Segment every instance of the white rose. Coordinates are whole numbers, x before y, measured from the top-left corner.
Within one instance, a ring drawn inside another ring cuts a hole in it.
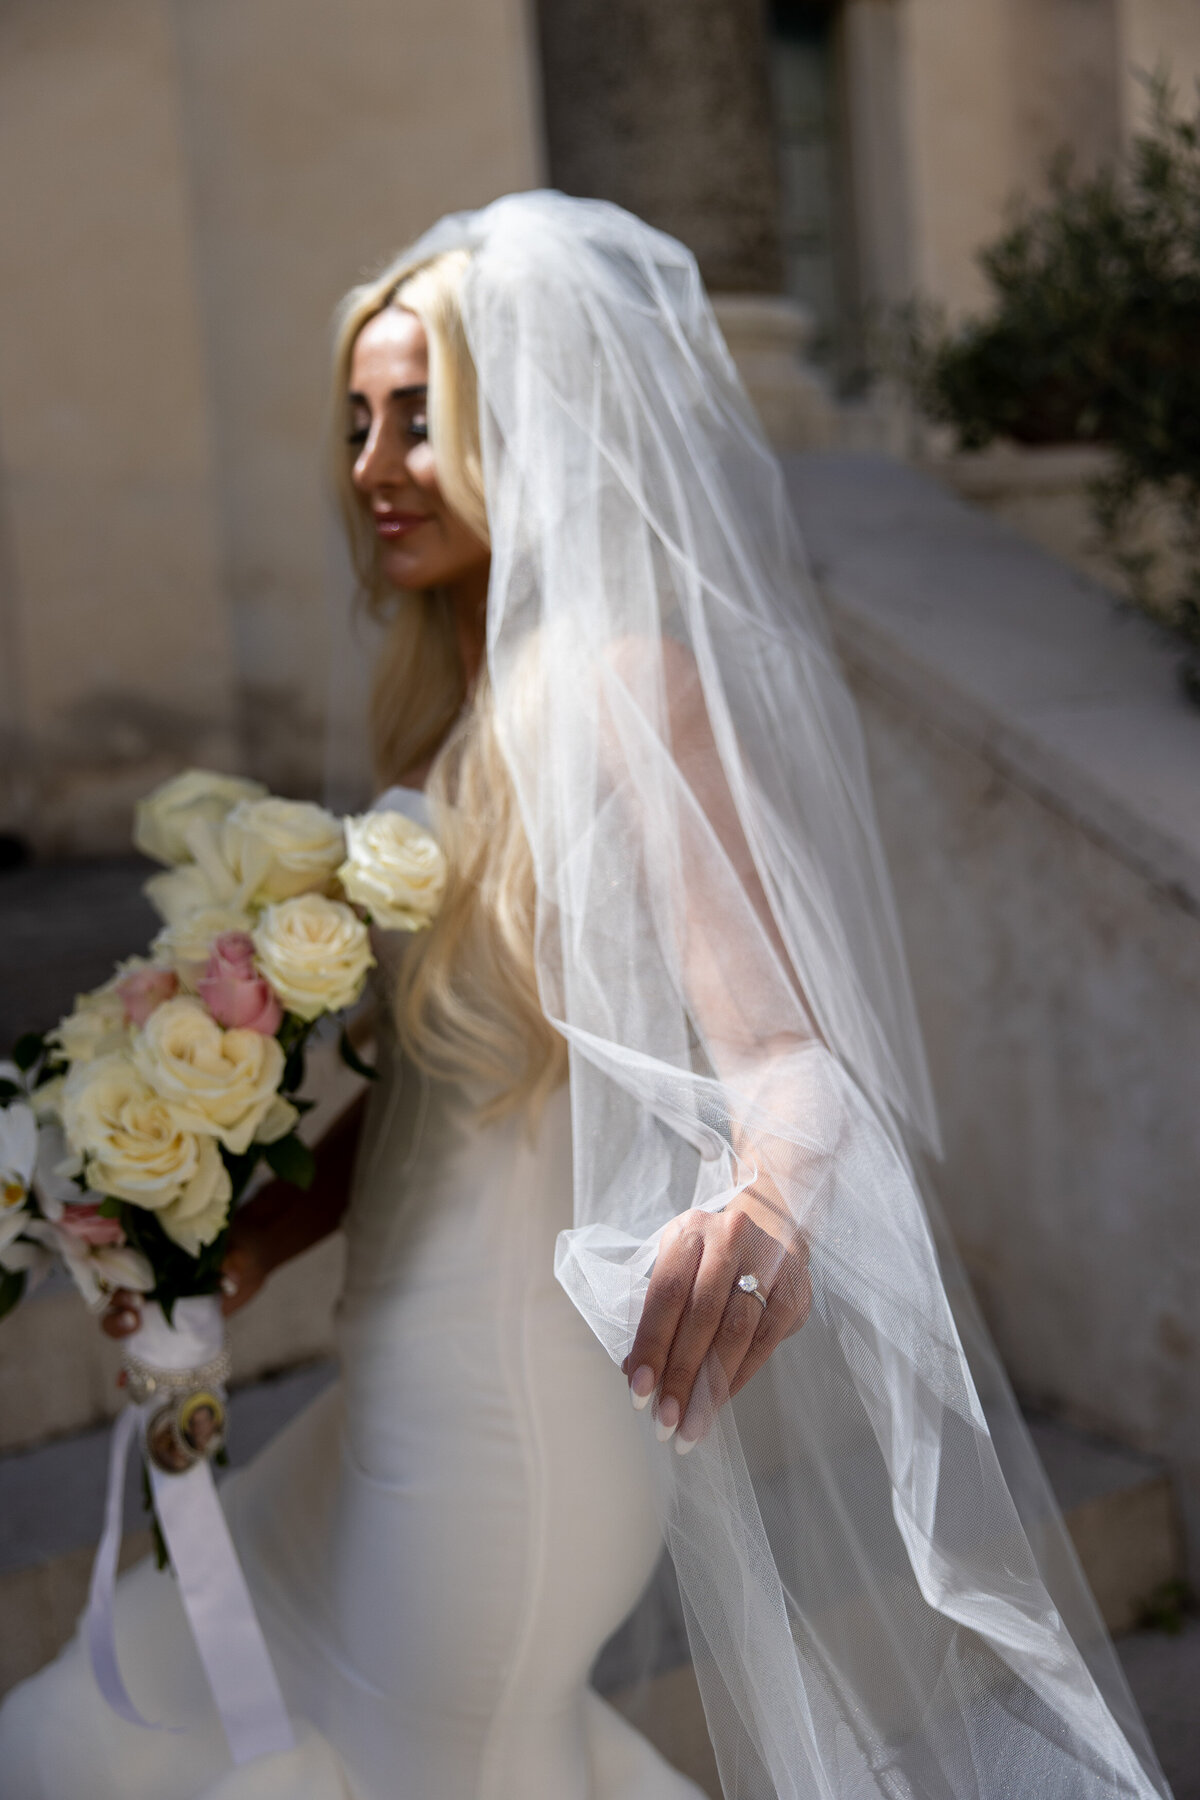
[[[380,811],[344,820],[348,855],[337,874],[347,897],[368,910],[374,923],[384,928],[413,931],[427,927],[438,910],[446,880],[446,861],[434,836],[403,814],[395,811]]]
[[[260,969],[287,1010],[307,1021],[352,1005],[360,996],[367,971],[374,965],[367,929],[347,904],[309,893],[267,908],[253,934]]]
[[[159,1221],[169,1237],[193,1257],[198,1256],[202,1248],[213,1242],[226,1225],[230,1208],[230,1182],[228,1173],[214,1139],[202,1139],[206,1154],[210,1152],[214,1178],[206,1190],[196,1183],[178,1200],[158,1214]],[[217,1167],[225,1180],[221,1182],[214,1177]]]
[[[223,857],[238,880],[241,893],[261,904],[281,901],[296,895],[328,888],[346,851],[340,820],[315,804],[271,797],[238,804],[225,822],[221,843]]]
[[[277,1040],[249,1030],[223,1030],[197,999],[182,997],[164,1003],[153,1013],[133,1043],[132,1057],[141,1076],[169,1104],[175,1117],[191,1131],[216,1137],[235,1154],[244,1154],[271,1109],[284,1071],[285,1055]]]
[[[129,1033],[123,1001],[111,983],[90,993],[76,996],[75,1009],[47,1034],[47,1043],[73,1064],[85,1064],[119,1049],[128,1041]]]
[[[195,1206],[221,1192],[227,1204],[232,1190],[229,1175],[211,1138],[198,1135],[144,1079],[129,1056],[120,1052],[73,1070],[66,1080],[62,1105],[64,1130],[71,1147],[83,1158],[90,1189],[156,1211],[176,1203]]]
[[[195,864],[190,863],[152,875],[143,885],[143,892],[167,927],[176,925],[198,912],[220,904],[222,898],[214,892],[203,870]]]
[[[239,802],[261,798],[268,790],[260,783],[205,770],[189,770],[165,782],[136,805],[134,843],[148,856],[169,866],[189,861],[194,853],[187,840],[189,829],[200,820],[218,825]]]
[[[209,906],[166,926],[153,939],[151,947],[157,959],[174,969],[183,987],[193,993],[205,973],[213,943],[225,931],[249,932],[254,924],[252,914],[234,907]]]

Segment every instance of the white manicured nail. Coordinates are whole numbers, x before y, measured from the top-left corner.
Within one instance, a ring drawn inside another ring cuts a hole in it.
[[[671,1396],[661,1403],[656,1420],[656,1434],[659,1442],[666,1442],[673,1436],[679,1423],[680,1413],[678,1401]]]
[[[655,1388],[654,1371],[647,1365],[641,1365],[635,1373],[630,1384],[630,1397],[635,1410],[641,1411],[648,1405]]]
[[[685,1456],[691,1452],[700,1440],[685,1438],[680,1436],[675,1439],[675,1451],[681,1456]]]

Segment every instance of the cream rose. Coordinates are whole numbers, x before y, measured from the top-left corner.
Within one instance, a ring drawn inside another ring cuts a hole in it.
[[[221,896],[214,892],[204,872],[199,866],[190,863],[152,875],[143,885],[143,892],[167,927],[176,925],[198,912],[221,904]]]
[[[346,852],[340,820],[315,804],[271,797],[238,804],[225,821],[221,843],[223,858],[238,879],[240,891],[258,904],[277,902],[299,894],[328,888]]]
[[[74,1011],[61,1020],[47,1035],[47,1043],[73,1064],[87,1064],[120,1048],[128,1041],[129,1033],[124,1004],[113,982],[90,993],[77,996]]]
[[[151,946],[156,958],[170,966],[177,974],[182,985],[191,992],[195,992],[199,982],[204,977],[214,942],[225,932],[248,932],[254,923],[250,912],[227,906],[210,906],[190,914],[163,928],[154,939]]]
[[[164,1100],[142,1076],[129,1055],[120,1052],[72,1070],[65,1083],[62,1104],[63,1125],[69,1145],[83,1160],[89,1187],[96,1193],[113,1195],[157,1212],[174,1205],[199,1209],[220,1200],[227,1208],[232,1190],[229,1175],[213,1140],[189,1129],[177,1110]]]
[[[445,886],[446,870],[444,854],[431,834],[399,811],[380,811],[344,820],[348,856],[337,872],[347,897],[367,909],[374,923],[386,929],[413,931],[429,926],[438,909]]]
[[[160,1005],[135,1039],[131,1055],[142,1079],[171,1106],[172,1113],[188,1130],[218,1138],[232,1153],[244,1153],[273,1107],[286,1060],[277,1039],[248,1030],[222,1030],[197,999],[181,997]]]
[[[213,1242],[225,1226],[230,1211],[230,1179],[214,1138],[205,1138],[201,1140],[203,1158],[210,1158],[210,1166],[224,1177],[223,1184],[215,1180],[207,1191],[198,1181],[174,1203],[159,1213],[159,1221],[167,1235],[191,1256],[198,1256],[202,1248]]]
[[[218,825],[239,802],[256,800],[268,792],[261,783],[195,768],[167,781],[138,803],[135,814],[134,843],[148,856],[167,865],[185,863],[195,855],[187,840],[189,828],[200,821]]]
[[[314,894],[305,894],[267,908],[253,934],[259,967],[287,1010],[308,1021],[351,1005],[359,998],[367,972],[374,964],[367,929],[348,905]]]

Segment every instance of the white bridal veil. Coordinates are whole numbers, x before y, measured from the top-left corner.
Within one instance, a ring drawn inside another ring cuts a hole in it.
[[[628,1353],[661,1229],[687,1207],[720,1208],[744,1188],[769,1192],[810,1246],[813,1312],[686,1457],[659,1455],[664,1531],[726,1795],[747,1800],[1052,1800],[1167,1792],[994,1357],[963,1349],[971,1308],[947,1301],[959,1275],[934,1242],[917,1186],[919,1145],[936,1146],[936,1119],[871,803],[856,715],[828,643],[778,468],[745,399],[688,252],[614,207],[541,192],[441,221],[416,254],[468,247],[463,316],[479,379],[485,483],[493,551],[487,647],[498,722],[536,864],[538,971],[544,1007],[570,1044],[576,1224],[559,1239],[558,1276],[616,1362]]]

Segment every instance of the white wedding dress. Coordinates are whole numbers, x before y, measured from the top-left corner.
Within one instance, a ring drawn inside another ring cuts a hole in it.
[[[289,1707],[302,1729],[299,1751],[233,1769],[171,1576],[144,1562],[118,1584],[117,1646],[128,1689],[143,1716],[183,1731],[148,1731],[121,1721],[100,1697],[81,1641],[11,1694],[0,1713],[0,1792],[6,1800],[478,1800],[700,1800],[699,1793],[587,1686],[595,1654],[636,1602],[661,1551],[648,1458],[660,1454],[649,1416],[632,1411],[623,1380],[553,1277],[555,1235],[570,1220],[572,1184],[569,1092],[555,1094],[532,1143],[519,1119],[479,1127],[468,1091],[425,1078],[384,1043],[347,1224],[348,1268],[338,1316],[342,1377],[222,1490],[230,1524]]]

